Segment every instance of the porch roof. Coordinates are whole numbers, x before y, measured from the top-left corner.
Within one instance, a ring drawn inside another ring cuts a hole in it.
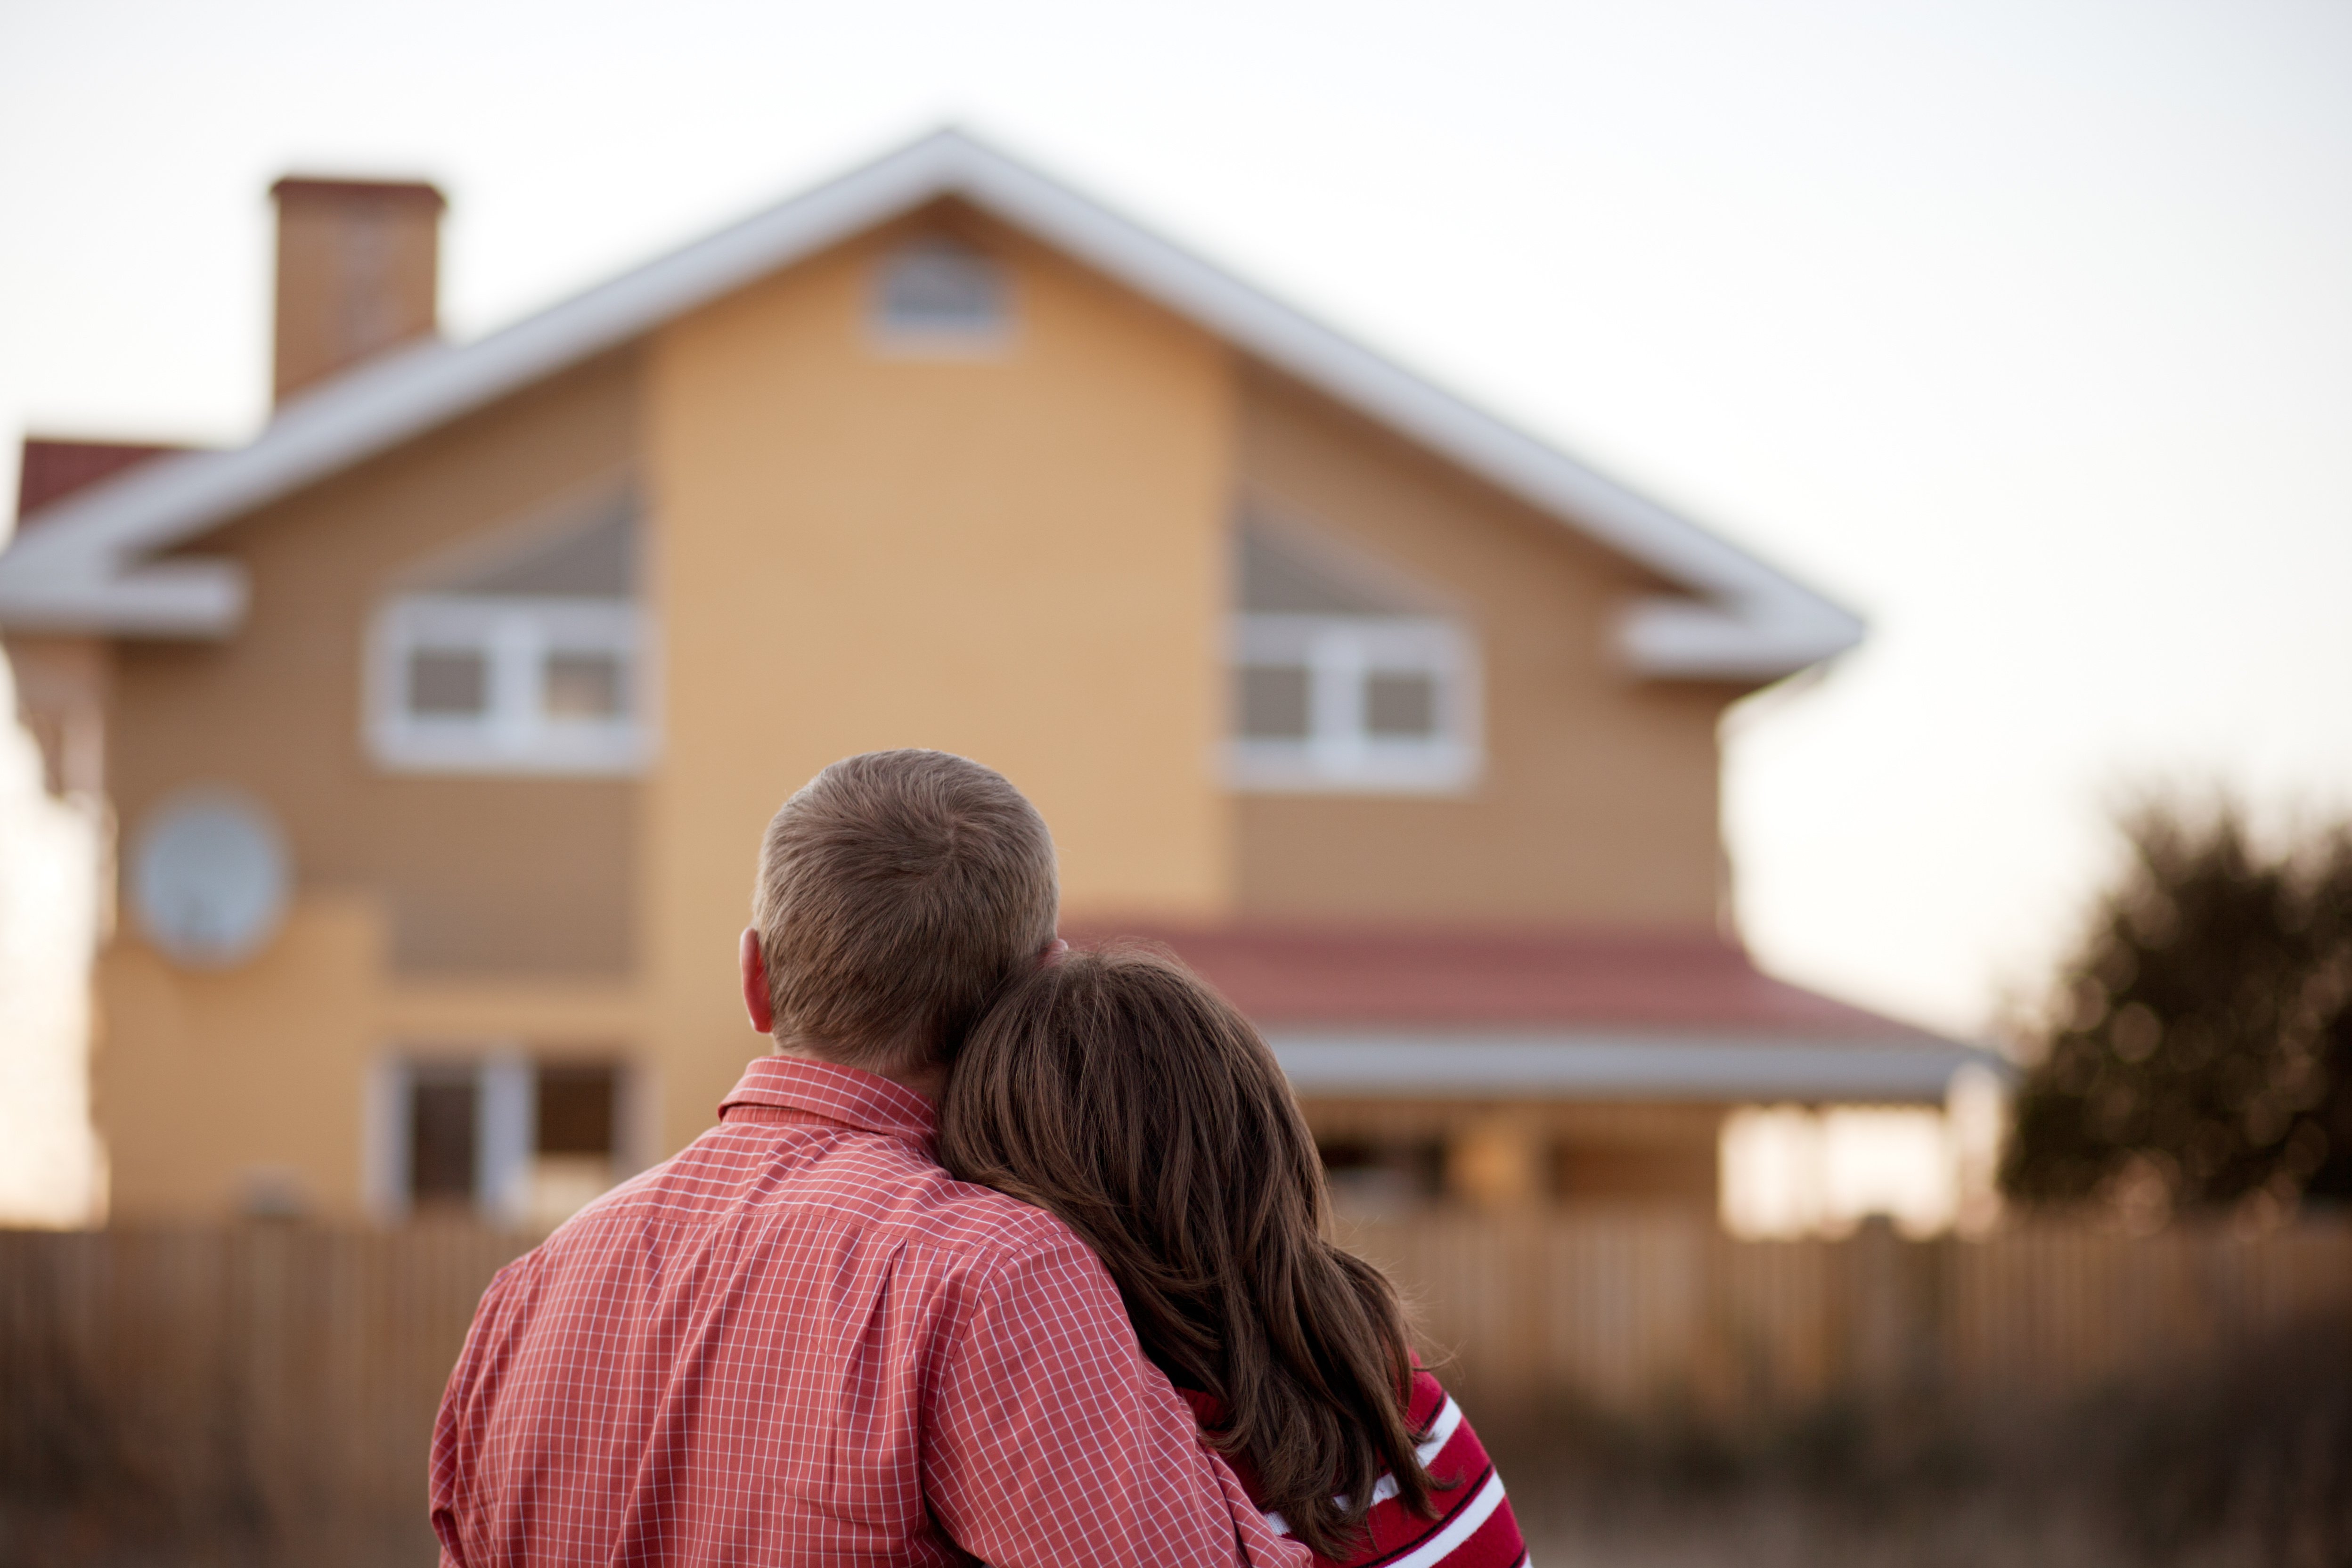
[[[1828,1100],[1940,1100],[1954,1073],[1971,1064],[2003,1070],[1997,1055],[1764,974],[1740,947],[1708,935],[1616,931],[1402,929],[1255,924],[1186,927],[1115,922],[1073,933],[1083,944],[1120,934],[1162,943],[1233,1000],[1265,1033],[1300,1093],[1322,1095]]]

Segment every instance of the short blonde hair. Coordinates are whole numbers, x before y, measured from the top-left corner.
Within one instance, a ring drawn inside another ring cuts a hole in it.
[[[765,830],[752,914],[767,971],[775,1040],[868,1071],[914,1070],[950,1060],[988,1006],[1054,941],[1059,896],[1052,840],[1036,809],[1001,773],[964,758],[935,750],[899,750],[860,754],[832,763],[782,805]]]

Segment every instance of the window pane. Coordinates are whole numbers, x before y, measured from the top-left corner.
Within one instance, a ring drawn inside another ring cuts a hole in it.
[[[411,653],[408,663],[408,704],[411,711],[420,715],[474,716],[486,711],[488,682],[488,657],[481,649],[419,647]]]
[[[478,1099],[476,1084],[471,1072],[459,1076],[420,1076],[413,1085],[411,1107],[410,1165],[412,1195],[419,1204],[437,1201],[471,1202],[475,1194]]]
[[[1238,672],[1240,684],[1241,733],[1248,738],[1304,740],[1309,732],[1309,672],[1303,668],[1244,666]]]
[[[612,718],[623,712],[623,669],[620,657],[613,653],[565,652],[550,655],[546,664],[544,699],[547,714],[560,718]]]
[[[539,1067],[537,1079],[537,1152],[543,1155],[610,1155],[614,1151],[615,1071],[610,1066],[550,1065]]]
[[[1422,673],[1375,672],[1367,679],[1366,714],[1368,728],[1374,736],[1429,738],[1436,734],[1436,685],[1433,676]]]

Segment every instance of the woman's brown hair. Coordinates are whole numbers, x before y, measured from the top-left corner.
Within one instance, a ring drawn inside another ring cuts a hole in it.
[[[1388,1279],[1326,1238],[1328,1203],[1317,1149],[1271,1051],[1233,1006],[1173,960],[1144,949],[1072,953],[1014,984],[964,1043],[941,1106],[940,1149],[950,1172],[1054,1212],[1091,1246],[1119,1289],[1144,1352],[1180,1386],[1216,1395],[1231,1417],[1212,1441],[1255,1468],[1262,1506],[1280,1512],[1297,1539],[1325,1556],[1345,1555],[1386,1471],[1408,1508],[1431,1515],[1433,1481],[1418,1459],[1407,1413],[1412,1371],[1404,1316]]]

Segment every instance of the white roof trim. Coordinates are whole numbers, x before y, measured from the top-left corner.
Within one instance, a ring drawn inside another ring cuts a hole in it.
[[[1957,1071],[1974,1064],[2006,1072],[2006,1065],[1990,1051],[1930,1037],[1811,1042],[1782,1037],[1589,1031],[1536,1033],[1498,1031],[1346,1032],[1276,1030],[1265,1037],[1296,1091],[1302,1095],[1461,1099],[1550,1098],[1727,1101],[1942,1101]]]
[[[0,624],[148,635],[226,635],[242,616],[245,591],[226,563],[174,563],[169,578],[153,578],[141,560],[645,332],[818,251],[942,195],[957,195],[1087,263],[1253,354],[1692,590],[1698,600],[1658,597],[1635,605],[1620,628],[1620,650],[1638,672],[1664,677],[1764,679],[1788,674],[1854,646],[1863,629],[1856,617],[1743,552],[1054,181],[956,131],[948,129],[470,344],[423,343],[362,365],[287,404],[247,447],[161,458],[58,503],[0,557]]]

